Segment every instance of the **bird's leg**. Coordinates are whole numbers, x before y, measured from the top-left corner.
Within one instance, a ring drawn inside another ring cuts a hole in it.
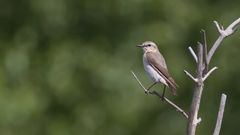
[[[154,82],[154,83],[150,85],[147,89],[148,90],[149,90],[158,82]]]
[[[147,94],[148,94],[150,89],[158,82],[154,82],[154,83],[150,85],[147,89],[148,90],[144,92]]]
[[[164,101],[164,97],[165,93],[166,85],[164,85],[163,94],[162,92],[161,100]]]

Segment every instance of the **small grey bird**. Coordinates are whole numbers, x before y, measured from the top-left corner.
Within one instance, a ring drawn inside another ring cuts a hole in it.
[[[150,41],[147,41],[137,46],[142,48],[144,53],[143,56],[143,60],[144,68],[147,73],[149,77],[154,83],[150,86],[149,85],[148,90],[156,84],[158,83],[162,83],[164,86],[163,94],[162,95],[162,99],[163,99],[165,92],[166,85],[169,89],[170,89],[174,96],[175,94],[176,96],[176,90],[177,86],[178,86],[170,75],[168,71],[167,66],[165,60],[159,50],[157,46],[154,42]]]

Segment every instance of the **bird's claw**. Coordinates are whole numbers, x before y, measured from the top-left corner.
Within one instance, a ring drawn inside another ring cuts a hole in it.
[[[165,95],[161,96],[161,99],[164,103],[165,99],[165,96],[163,96]]]
[[[151,92],[149,90],[145,90],[145,94],[149,95],[148,94]]]

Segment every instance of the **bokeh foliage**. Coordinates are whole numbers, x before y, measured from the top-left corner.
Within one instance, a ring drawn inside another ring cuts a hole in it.
[[[216,20],[226,26],[238,17],[240,11],[239,7],[240,1],[212,0],[193,1],[187,0],[148,0],[38,0],[0,0],[0,135],[7,135],[138,135],[152,134],[171,135],[184,135],[186,128],[186,120],[167,105],[159,102],[157,98],[146,96],[131,75],[130,70],[134,70],[146,86],[151,83],[144,72],[142,66],[142,51],[134,46],[146,40],[152,40],[158,43],[160,50],[166,58],[169,69],[180,86],[178,90],[178,96],[174,97],[168,93],[169,97],[186,110],[189,110],[193,88],[193,84],[190,79],[185,76],[182,71],[186,69],[194,73],[196,68],[193,60],[187,49],[188,45],[195,46],[197,41],[201,39],[199,32],[203,27],[207,32],[208,40],[210,46],[218,36],[217,30],[211,21]],[[211,65],[220,67],[209,79],[206,83],[201,105],[200,114],[203,120],[196,131],[200,134],[211,134],[213,130],[221,93],[226,93],[228,97],[222,128],[222,135],[231,135],[238,134],[240,108],[240,86],[239,79],[240,73],[239,30],[234,35],[226,39],[215,55]],[[161,90],[163,86],[159,86],[155,88]]]

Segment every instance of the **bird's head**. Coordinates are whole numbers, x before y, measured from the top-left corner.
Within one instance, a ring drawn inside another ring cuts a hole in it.
[[[148,52],[153,51],[154,52],[158,50],[158,48],[156,44],[154,42],[150,41],[146,41],[142,43],[143,44],[137,45],[137,46],[142,48],[144,52]]]

